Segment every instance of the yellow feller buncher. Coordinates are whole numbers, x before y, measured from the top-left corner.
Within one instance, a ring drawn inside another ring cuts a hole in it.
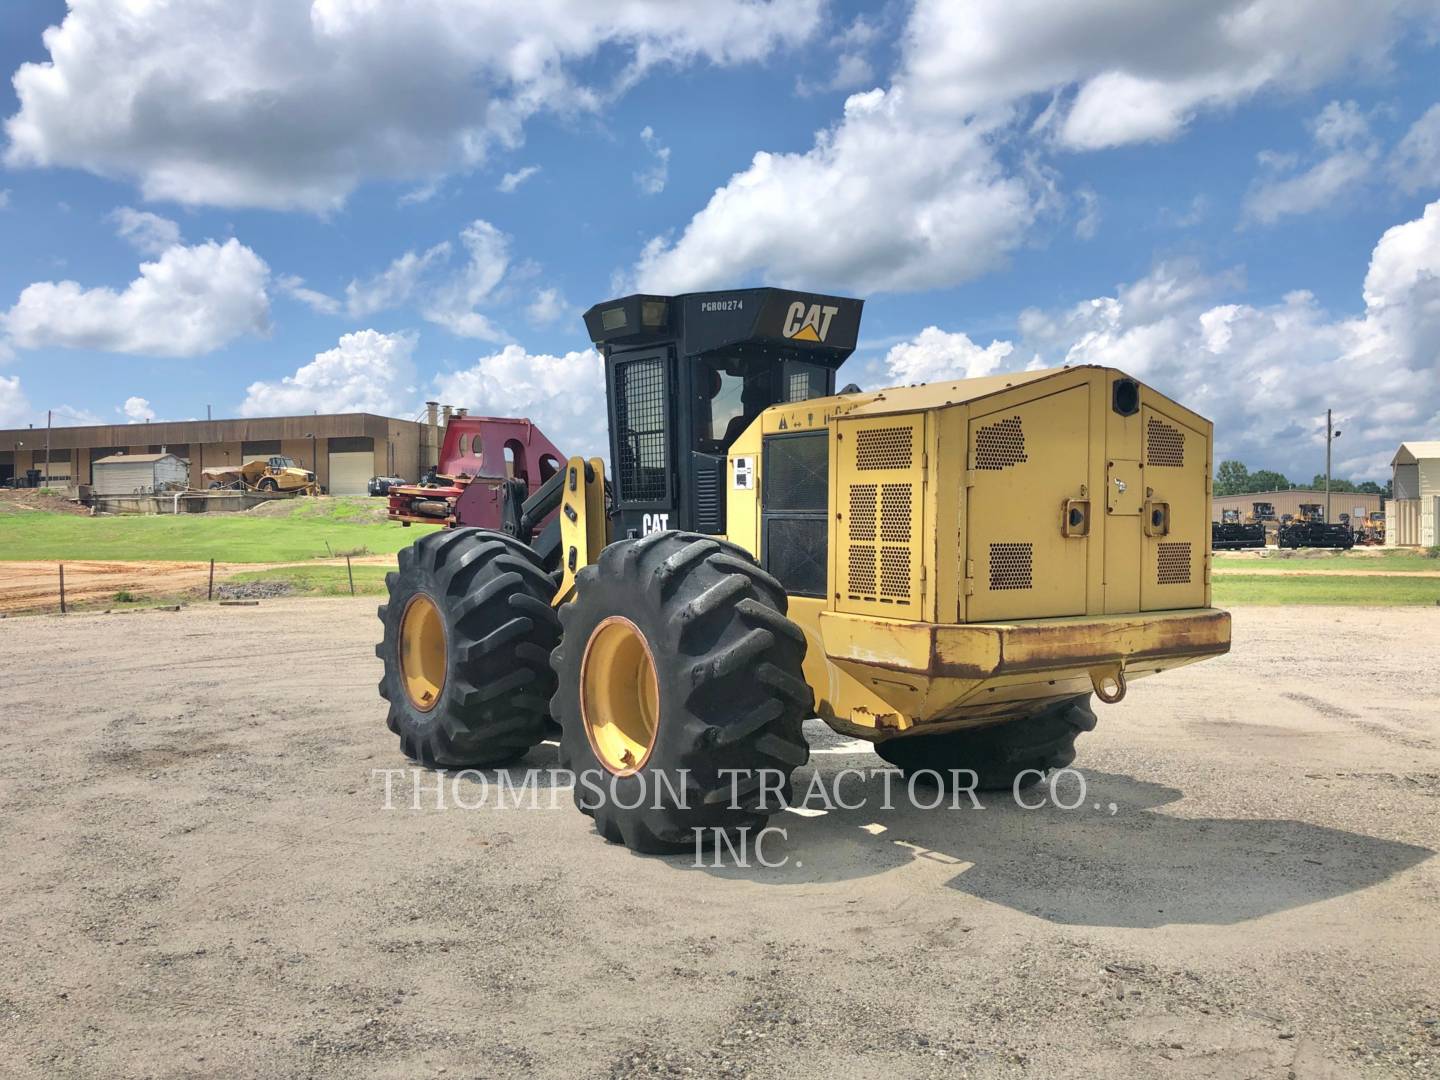
[[[1073,760],[1075,738],[1096,724],[1090,698],[1118,702],[1130,681],[1227,652],[1230,616],[1210,607],[1211,423],[1120,371],[1099,367],[1060,368],[877,391],[835,390],[836,370],[856,347],[862,302],[767,288],[673,296],[634,295],[596,305],[584,316],[605,364],[613,478],[598,458],[569,460],[561,474],[507,499],[503,531],[464,528],[432,533],[402,552],[380,615],[388,722],[409,757],[430,767],[493,765],[519,758],[558,724],[561,766],[576,773],[575,800],[605,838],[648,853],[692,849],[697,837],[759,828],[782,803],[792,771],[809,759],[801,723],[814,714],[907,772],[973,770],[982,789],[1028,783]]]

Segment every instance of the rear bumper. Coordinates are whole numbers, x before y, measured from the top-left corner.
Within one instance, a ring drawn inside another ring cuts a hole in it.
[[[847,667],[875,668],[929,678],[987,680],[999,677],[1140,667],[1156,670],[1229,652],[1232,625],[1228,611],[1205,608],[1146,613],[1014,621],[1006,623],[945,625],[913,623],[826,612],[820,616],[821,635],[828,658]]]

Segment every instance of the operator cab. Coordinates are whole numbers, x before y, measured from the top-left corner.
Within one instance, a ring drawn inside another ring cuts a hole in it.
[[[615,478],[613,518],[617,539],[676,528],[718,535],[725,532],[725,454],[742,432],[769,406],[833,395],[836,370],[855,349],[863,302],[855,299],[766,288],[665,296],[637,294],[595,305],[585,315],[586,328],[605,361],[611,461]]]

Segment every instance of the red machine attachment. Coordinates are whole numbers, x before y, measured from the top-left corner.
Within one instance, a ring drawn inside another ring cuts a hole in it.
[[[447,423],[435,470],[417,485],[400,485],[389,488],[389,518],[408,527],[412,522],[502,529],[507,488],[524,487],[511,495],[516,504],[562,470],[566,458],[529,419],[453,415]]]

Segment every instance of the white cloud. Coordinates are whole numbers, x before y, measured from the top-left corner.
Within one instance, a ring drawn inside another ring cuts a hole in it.
[[[1000,264],[1038,214],[1040,197],[1026,180],[1005,175],[995,159],[987,130],[975,123],[930,113],[901,85],[851,96],[840,124],[817,135],[814,148],[804,154],[757,153],[750,167],[720,188],[677,238],[655,237],[646,247],[635,271],[641,290],[670,293],[762,279],[782,285],[841,288],[869,293],[949,285],[972,278]]]
[[[563,356],[529,353],[520,345],[509,345],[500,352],[480,358],[472,367],[437,377],[431,397],[468,407],[472,413],[529,418],[536,422],[551,440],[567,455],[608,456],[604,391],[603,362],[594,350],[569,352]]]
[[[1230,107],[1266,90],[1303,91],[1357,66],[1383,71],[1393,45],[1414,19],[1434,23],[1434,5],[1425,0],[1375,0],[1361,5],[1348,0],[1215,0],[1209,3],[1145,0],[1075,0],[1061,5],[1045,0],[974,0],[965,4],[921,0],[906,30],[911,86],[935,109],[978,113],[1004,108],[1031,95],[1061,93],[1064,98],[1056,135],[1063,144],[1080,150],[1175,137],[1200,111]]]
[[[1102,363],[1126,369],[1216,422],[1217,456],[1238,457],[1255,467],[1275,468],[1303,481],[1323,467],[1323,439],[1317,421],[1332,407],[1344,418],[1345,442],[1337,445],[1339,471],[1361,478],[1385,478],[1385,465],[1398,442],[1440,429],[1440,204],[1435,202],[1417,219],[1387,229],[1374,248],[1365,280],[1363,312],[1350,317],[1325,311],[1310,292],[1298,290],[1267,306],[1223,301],[1235,281],[1201,276],[1193,267],[1166,265],[1113,296],[1091,299],[1060,312],[1027,311],[1020,319],[1021,340],[1051,363]]]
[[[1432,106],[1412,125],[1393,152],[1390,163],[1390,170],[1400,187],[1408,193],[1440,188],[1440,103]]]
[[[800,77],[796,78],[796,92],[803,97],[809,97],[822,92],[847,91],[874,84],[875,78],[874,69],[864,55],[858,52],[847,52],[841,54],[836,62],[836,69],[830,78],[818,84],[813,84]]]
[[[297,415],[315,412],[368,412],[390,414],[410,395],[409,385],[414,375],[412,357],[417,338],[407,334],[388,334],[368,329],[341,336],[336,347],[316,355],[314,359],[278,382],[260,380],[251,384],[239,409],[240,416]]]
[[[305,304],[318,313],[330,315],[339,314],[342,309],[342,303],[335,298],[306,286],[303,278],[295,275],[284,275],[276,278],[276,286],[284,293]]]
[[[1194,227],[1206,218],[1209,211],[1209,198],[1203,193],[1194,196],[1182,211],[1167,207],[1162,209],[1159,215],[1161,224],[1169,227],[1185,229]]]
[[[150,212],[136,210],[130,207],[119,207],[110,216],[110,220],[115,223],[117,235],[145,255],[160,255],[168,249],[181,243],[181,230],[176,222]]]
[[[448,258],[451,248],[449,242],[442,242],[421,253],[410,251],[397,258],[381,273],[367,280],[354,279],[346,287],[345,310],[353,317],[362,317],[403,304],[410,300],[425,273]]]
[[[995,373],[1013,352],[1014,344],[1004,341],[995,341],[983,348],[976,344],[964,332],[948,333],[935,326],[926,327],[914,340],[898,344],[891,348],[884,359],[886,371],[893,382],[904,385],[980,377]]]
[[[72,166],[103,175],[136,178],[147,198],[219,205],[332,210],[366,178],[425,179],[483,162],[493,145],[517,146],[526,121],[538,111],[595,111],[657,65],[748,63],[808,39],[818,24],[822,0],[553,0],[529,5],[500,0],[276,0],[192,0],[183,4],[91,2],[72,4],[63,22],[44,37],[49,59],[21,65],[13,80],[20,110],[7,121],[9,165]],[[602,71],[603,85],[583,83],[580,71]],[[605,64],[587,64],[603,49]]]
[[[851,22],[836,38],[836,43],[847,48],[863,48],[869,46],[879,38],[881,31],[876,19],[862,14],[855,17]]]
[[[622,284],[665,293],[757,281],[870,293],[952,286],[999,267],[1036,224],[1065,205],[1054,171],[1036,159],[1036,142],[1088,150],[1177,136],[1201,111],[1232,107],[1262,92],[1307,90],[1351,69],[1384,70],[1396,39],[1422,21],[1438,27],[1433,0],[1218,0],[1209,4],[1151,0],[999,0],[914,0],[902,38],[900,62],[887,87],[851,95],[838,122],[817,133],[812,148],[802,153],[756,153],[750,167],[732,176],[678,233],[651,237]],[[1354,161],[1343,157],[1308,178],[1255,201],[1256,213],[1279,215],[1272,202],[1316,204],[1353,182]],[[1093,225],[1081,199],[1080,235]],[[1036,119],[1029,116],[1038,101],[1046,106]]]
[[[651,127],[647,125],[640,133],[642,143],[653,159],[645,169],[634,174],[635,183],[644,194],[657,194],[663,191],[668,181],[668,170],[671,151],[669,147],[663,145]]]
[[[262,335],[268,332],[268,266],[250,249],[232,238],[223,244],[210,241],[192,246],[172,246],[155,261],[140,264],[139,276],[122,291],[101,287],[86,289],[74,281],[34,283],[26,288],[0,323],[16,345],[25,349],[53,346],[167,357],[191,357],[213,351],[246,334]]]
[[[1265,152],[1260,159],[1266,174],[1252,186],[1245,199],[1244,214],[1246,220],[1272,225],[1283,216],[1310,213],[1327,207],[1343,196],[1357,191],[1369,179],[1380,149],[1370,130],[1369,123],[1355,102],[1331,101],[1310,124],[1314,140],[1321,157],[1304,171],[1292,172],[1298,160],[1294,156]]]
[[[301,278],[289,275],[276,280],[281,290],[323,314],[345,313],[354,318],[362,318],[412,303],[423,318],[459,336],[496,341],[504,340],[507,335],[477,308],[498,302],[502,282],[511,268],[510,238],[490,223],[476,219],[460,233],[458,246],[446,240],[421,251],[411,250],[393,260],[386,269],[367,279],[354,279],[346,286],[344,301],[306,286]],[[535,268],[523,265],[515,276],[523,277]],[[465,258],[457,267],[455,257],[457,249]],[[530,312],[545,311],[543,304]]]
[[[487,301],[503,279],[509,266],[509,237],[488,222],[476,219],[461,234],[461,242],[468,261],[458,273],[430,290],[422,301],[421,312],[424,318],[444,327],[457,336],[499,341],[506,335],[486,316],[475,309]]]
[[[512,172],[505,173],[497,186],[497,190],[506,194],[514,193],[523,183],[541,171],[541,167],[537,165],[529,165]]]
[[[1085,187],[1077,190],[1076,195],[1080,205],[1080,213],[1075,226],[1075,235],[1082,240],[1091,240],[1097,235],[1101,218],[1098,194],[1091,188]]]
[[[31,406],[23,392],[19,376],[10,376],[0,375],[0,427],[10,428],[23,426],[31,417]]]
[[[1255,468],[1274,468],[1303,483],[1324,467],[1324,411],[1333,407],[1346,436],[1336,447],[1336,472],[1351,479],[1385,479],[1396,444],[1440,431],[1440,201],[1436,201],[1419,218],[1388,229],[1375,245],[1365,279],[1362,311],[1351,316],[1326,311],[1307,290],[1295,290],[1273,304],[1255,305],[1226,300],[1243,283],[1237,274],[1206,275],[1193,263],[1161,263],[1148,276],[1114,291],[1058,310],[1029,309],[1019,316],[1017,341],[994,341],[983,349],[963,333],[948,333],[932,326],[890,350],[882,365],[889,381],[905,383],[977,376],[1024,367],[1100,364],[1128,371],[1216,423],[1216,461],[1235,456]]]
[[[150,401],[140,396],[130,396],[126,400],[120,410],[128,419],[128,423],[138,423],[147,422],[155,417],[154,410]]]
[[[535,325],[546,325],[555,323],[570,314],[570,306],[557,288],[545,288],[538,291],[526,310],[527,318]]]

